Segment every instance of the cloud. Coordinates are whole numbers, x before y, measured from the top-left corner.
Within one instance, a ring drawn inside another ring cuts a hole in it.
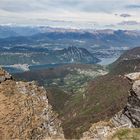
[[[134,21],[123,21],[116,24],[113,24],[105,25],[104,28],[115,29],[129,30],[140,30],[139,25],[140,27],[140,22]]]
[[[8,23],[29,24],[42,24],[57,25],[57,22],[58,23],[65,26],[70,25],[71,26],[77,25],[82,26],[83,24],[89,26],[87,27],[92,27],[93,23],[97,23],[96,27],[103,27],[106,25],[115,25],[118,23],[124,22],[122,18],[129,18],[130,20],[140,22],[140,19],[138,11],[138,7],[140,7],[140,0],[108,0],[0,0],[0,24]],[[116,15],[114,14],[117,13]]]
[[[123,0],[125,1],[119,0],[0,0],[0,8],[7,11],[15,12],[17,11],[22,12],[22,11],[26,12],[26,10],[28,11],[32,11],[37,10],[37,11],[41,10],[41,11],[43,10],[60,9],[79,11],[92,12],[113,12],[114,10],[118,10],[122,8],[127,4],[125,3],[128,3],[132,0]]]
[[[127,14],[120,14],[120,17],[125,17],[123,18],[131,17],[133,15]]]
[[[132,4],[134,5],[127,5],[126,8],[131,9],[140,9],[140,4],[138,5]]]
[[[140,22],[134,21],[124,21],[117,24],[120,25],[127,25],[131,26],[136,25],[140,25]]]

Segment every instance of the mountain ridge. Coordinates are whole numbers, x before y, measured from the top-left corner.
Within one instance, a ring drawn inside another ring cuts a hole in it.
[[[121,75],[133,72],[136,72],[140,71],[140,47],[136,47],[136,48],[131,49],[124,52],[116,61],[109,65],[110,73],[113,74],[123,74]]]

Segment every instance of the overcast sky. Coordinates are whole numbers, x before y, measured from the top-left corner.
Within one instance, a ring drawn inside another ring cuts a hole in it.
[[[112,28],[119,29],[117,28],[130,29],[140,29],[140,0],[0,0],[0,24],[8,24],[31,25],[45,25],[61,27],[86,28]]]

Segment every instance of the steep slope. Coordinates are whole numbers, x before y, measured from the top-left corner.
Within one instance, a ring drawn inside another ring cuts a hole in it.
[[[121,74],[122,75],[127,74],[132,72],[136,72],[140,71],[140,59],[133,59],[131,60],[125,60],[121,61],[116,64],[115,63],[112,65],[111,66],[109,69],[110,69],[110,74],[114,74],[117,75]]]
[[[121,75],[129,73],[134,72],[140,71],[140,47],[136,47],[136,48],[131,49],[127,51],[123,54],[121,55],[119,59],[109,66],[110,72],[110,74],[123,74]]]
[[[119,62],[125,60],[129,60],[136,59],[140,58],[140,47],[138,47],[128,50],[122,55],[121,56],[118,60],[117,62]]]
[[[64,139],[63,134],[61,126],[61,122],[57,119],[57,115],[52,109],[51,105],[48,104],[47,93],[43,87],[40,87],[35,84],[35,82],[23,82],[19,81],[19,82],[14,81],[10,75],[6,72],[1,69],[0,70],[0,82],[1,80],[0,89],[0,139],[2,140],[19,139],[32,139],[36,140],[49,139],[59,138]]]
[[[125,76],[130,80],[130,82],[134,83],[132,85],[131,91],[130,89],[129,93],[130,95],[128,96],[128,100],[126,105],[122,111],[122,112],[117,114],[113,119],[113,123],[114,122],[116,126],[120,126],[128,124],[127,125],[127,126],[132,128],[133,127],[139,128],[140,126],[140,72],[136,72],[138,73],[132,73]]]
[[[140,139],[140,133],[139,135],[140,129],[139,130],[140,126],[140,72],[136,72],[138,73],[132,73],[125,76],[132,84],[132,86],[128,93],[130,93],[127,99],[127,103],[122,110],[110,119],[110,121],[106,122],[101,122],[94,124],[93,125],[89,130],[83,134],[83,139],[90,139],[103,140],[128,139]]]

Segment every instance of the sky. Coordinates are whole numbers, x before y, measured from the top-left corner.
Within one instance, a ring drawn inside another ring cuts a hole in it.
[[[106,28],[115,29],[125,29],[140,30],[140,0],[0,0],[0,24],[13,25],[43,25],[55,27],[75,28],[102,29]]]

